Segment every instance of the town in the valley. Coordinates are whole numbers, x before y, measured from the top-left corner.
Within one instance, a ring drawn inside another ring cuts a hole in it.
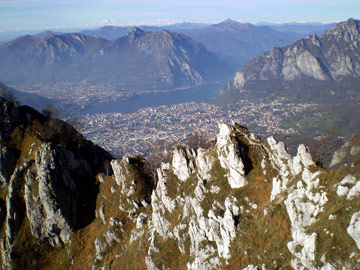
[[[187,142],[191,137],[196,135],[204,137],[209,140],[215,138],[218,131],[218,122],[235,122],[247,127],[258,134],[263,135],[274,133],[291,134],[296,132],[296,130],[283,128],[281,122],[286,118],[302,112],[315,104],[304,103],[300,104],[289,103],[282,99],[279,99],[269,104],[245,102],[241,103],[234,107],[230,107],[226,108],[203,102],[197,103],[193,102],[162,106],[151,108],[143,108],[133,113],[128,114],[118,113],[110,113],[88,114],[80,119],[80,131],[90,140],[110,151],[116,156],[131,155],[147,155],[151,152],[154,145],[159,145],[164,149],[176,144],[182,144]]]

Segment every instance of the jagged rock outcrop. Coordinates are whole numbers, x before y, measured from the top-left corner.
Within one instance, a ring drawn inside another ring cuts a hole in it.
[[[1,180],[1,193],[6,205],[6,215],[1,224],[5,233],[1,235],[2,269],[24,269],[33,267],[20,259],[15,259],[23,253],[36,256],[36,249],[41,246],[63,247],[71,245],[71,236],[73,231],[87,225],[94,217],[95,204],[91,200],[96,200],[95,172],[100,172],[103,165],[95,163],[110,160],[112,156],[88,142],[69,125],[59,120],[47,118],[27,106],[19,107],[15,104],[1,99],[1,158],[0,162]],[[87,146],[86,153],[81,153],[81,148]],[[81,156],[92,152],[95,155]],[[29,241],[28,245],[23,243]]]
[[[131,238],[142,243],[141,248],[147,251],[144,260],[147,269],[172,269],[177,267],[189,269],[212,269],[241,267],[245,269],[269,269],[280,267],[299,269],[337,269],[342,262],[339,257],[333,258],[334,248],[325,244],[326,240],[336,242],[339,235],[335,235],[336,229],[348,234],[346,244],[352,251],[354,256],[358,256],[357,246],[358,236],[356,232],[358,226],[357,207],[351,207],[345,219],[345,226],[340,224],[336,213],[350,202],[330,201],[339,198],[336,189],[350,183],[354,186],[349,191],[348,200],[354,200],[359,194],[356,183],[360,180],[350,174],[344,179],[352,179],[350,182],[339,177],[335,177],[315,165],[305,145],[299,145],[297,156],[293,157],[287,153],[285,146],[271,138],[265,144],[239,125],[231,126],[220,124],[220,131],[215,145],[208,149],[175,148],[170,163],[164,163],[158,170],[158,183],[151,196],[152,213],[141,226],[137,225],[142,215],[134,214],[133,221],[135,228],[131,233]],[[252,232],[251,226],[255,226],[256,237],[270,243],[257,246],[257,241],[246,236]],[[117,170],[117,162],[112,162],[114,173],[127,170]],[[175,263],[179,257],[185,258],[180,266]],[[230,174],[236,163],[239,173]],[[234,181],[244,180],[240,186],[233,185]],[[127,180],[122,173],[114,178]],[[254,195],[261,186],[261,196]],[[343,262],[347,260],[351,253],[346,253]],[[332,221],[333,226],[327,227],[328,220]],[[354,172],[354,167],[345,169]],[[270,252],[275,247],[276,253]],[[320,226],[321,221],[326,223]]]
[[[304,145],[300,145],[294,158],[287,151],[285,145],[271,137],[264,142],[240,125],[219,124],[220,131],[215,142],[207,149],[178,146],[168,151],[169,156],[156,171],[157,179],[153,179],[153,167],[140,157],[125,157],[120,160],[111,160],[111,156],[78,137],[74,132],[69,140],[59,140],[57,133],[50,135],[42,132],[52,121],[26,108],[15,106],[12,111],[17,124],[7,126],[8,139],[2,139],[1,145],[14,150],[16,162],[10,177],[5,173],[0,195],[1,240],[0,245],[2,269],[244,269],[341,269],[359,259],[360,166],[358,162],[342,166],[339,170],[328,172],[314,163],[308,150]],[[2,159],[3,168],[13,168],[6,164],[11,161]],[[10,108],[8,103],[1,108]]]
[[[334,82],[349,78],[359,79],[360,75],[360,23],[358,20],[350,19],[348,21],[337,24],[331,30],[325,31],[321,38],[315,35],[309,36],[305,39],[299,40],[288,46],[280,48],[276,47],[265,53],[255,58],[249,62],[237,72],[235,76],[222,91],[223,93],[234,90],[242,92],[250,92],[254,95],[261,93],[271,94],[277,91],[282,96],[289,92],[295,94],[317,82],[328,81]],[[302,81],[302,84],[296,84],[297,81]],[[309,85],[305,85],[304,82],[309,82]]]

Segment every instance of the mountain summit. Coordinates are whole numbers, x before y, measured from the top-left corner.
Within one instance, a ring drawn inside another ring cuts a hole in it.
[[[47,118],[28,107],[20,107],[0,98],[1,153],[0,158],[0,261],[2,269],[80,269],[198,269],[294,269],[325,270],[348,269],[360,260],[360,162],[343,165],[339,170],[328,172],[314,163],[308,149],[301,144],[294,157],[288,153],[284,144],[270,137],[264,142],[240,125],[219,124],[219,132],[214,143],[208,149],[177,146],[167,152],[160,167],[153,166],[141,157],[126,157],[116,160],[103,150],[86,140],[70,126],[59,120]]]

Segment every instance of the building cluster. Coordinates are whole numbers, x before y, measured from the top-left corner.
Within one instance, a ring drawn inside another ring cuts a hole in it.
[[[82,125],[81,132],[89,139],[111,152],[116,156],[131,155],[148,155],[156,144],[165,149],[175,144],[182,144],[195,134],[205,136],[209,139],[215,138],[218,131],[218,122],[225,122],[229,123],[234,122],[239,123],[260,135],[279,133],[288,134],[295,133],[295,129],[282,129],[281,124],[282,120],[297,113],[302,112],[313,104],[300,104],[288,103],[281,99],[279,99],[271,103],[260,103],[242,102],[235,106],[225,108],[206,103],[197,103],[193,102],[161,106],[153,108],[143,108],[134,113],[128,114],[114,113],[88,114],[80,119]]]

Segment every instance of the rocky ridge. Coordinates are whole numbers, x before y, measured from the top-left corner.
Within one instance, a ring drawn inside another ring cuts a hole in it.
[[[288,88],[297,88],[293,83],[297,81],[301,81],[304,89],[309,85],[304,86],[304,82],[309,81],[317,81],[321,82],[325,81],[336,82],[351,78],[356,79],[360,78],[360,56],[359,52],[360,38],[360,23],[358,20],[350,19],[348,21],[337,24],[331,30],[325,31],[321,37],[314,35],[309,36],[305,39],[299,40],[288,46],[280,48],[274,47],[269,51],[253,59],[237,72],[235,76],[222,91],[224,92],[237,89],[236,90],[242,92],[251,91],[255,92],[261,89],[266,92],[270,93],[283,88],[285,92],[292,92]]]
[[[1,176],[2,182],[0,207],[2,268],[8,269],[167,269],[337,269],[348,266],[360,258],[359,218],[360,172],[360,163],[352,163],[330,172],[316,166],[305,146],[301,144],[294,158],[287,152],[284,144],[270,137],[264,142],[238,124],[219,124],[220,130],[215,142],[207,149],[178,146],[168,152],[168,157],[156,171],[157,177],[152,178],[146,161],[139,157],[127,157],[107,163],[111,158],[98,149],[90,159],[85,157],[76,145],[57,143],[54,137],[49,138],[30,132],[49,122],[48,118],[34,126],[42,116],[33,117],[35,113],[4,102],[2,106]],[[94,202],[82,216],[81,205],[90,203],[91,198]],[[93,198],[82,197],[95,186]],[[11,145],[15,138],[22,138],[20,145]],[[89,186],[85,183],[90,179],[94,179]],[[98,159],[97,163],[90,162],[94,158]],[[88,177],[79,179],[85,173]]]

